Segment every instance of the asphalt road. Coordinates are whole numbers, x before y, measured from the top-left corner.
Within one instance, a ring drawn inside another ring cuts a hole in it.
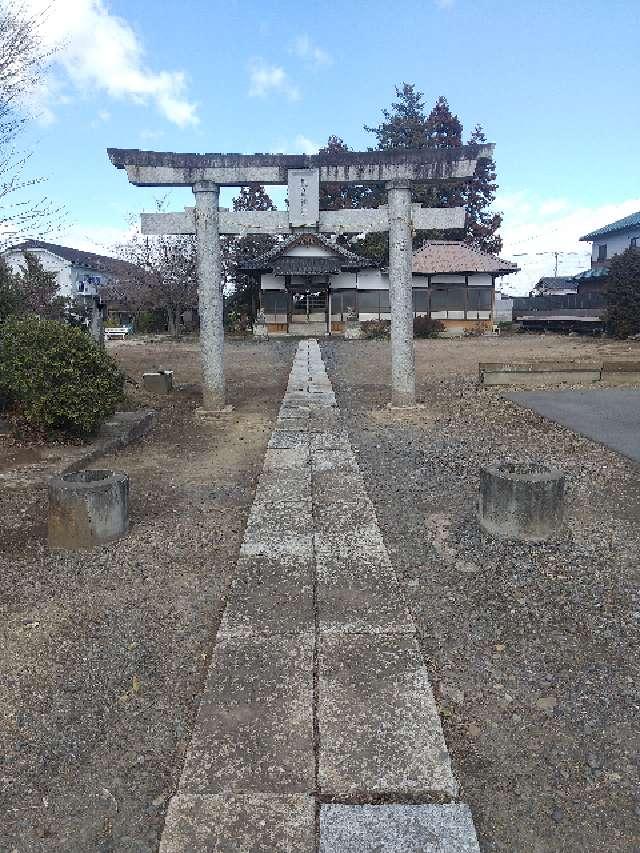
[[[507,394],[508,398],[538,413],[596,441],[640,463],[640,390],[635,389],[610,389],[579,391],[562,391]]]

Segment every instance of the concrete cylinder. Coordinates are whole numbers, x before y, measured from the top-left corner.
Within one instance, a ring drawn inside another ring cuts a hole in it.
[[[415,406],[415,358],[413,340],[412,269],[411,189],[409,182],[397,181],[387,182],[389,219],[389,291],[391,315],[391,362],[392,384],[392,406]]]
[[[559,470],[535,463],[507,463],[481,467],[480,482],[479,523],[486,531],[497,537],[527,541],[543,541],[559,533],[564,521],[564,474]]]
[[[208,182],[204,182],[193,186],[196,204],[195,221],[197,248],[197,267],[200,325],[200,341],[203,381],[203,409],[212,411],[223,408],[225,403],[224,349],[223,301],[222,286],[222,265],[219,226],[219,186]]]
[[[87,548],[106,543],[122,537],[128,532],[128,504],[129,480],[127,474],[104,470],[84,470],[49,479],[48,492],[48,543],[50,548],[67,549]]]

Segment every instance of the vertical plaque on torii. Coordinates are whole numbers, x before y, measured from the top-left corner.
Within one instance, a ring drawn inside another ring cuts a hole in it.
[[[288,187],[289,221],[290,226],[294,228],[301,227],[314,228],[318,226],[319,218],[319,169],[290,169],[288,173]]]

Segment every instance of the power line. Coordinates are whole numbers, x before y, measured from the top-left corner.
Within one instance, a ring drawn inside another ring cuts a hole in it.
[[[559,256],[571,255],[578,256],[586,256],[592,254],[589,252],[566,251],[551,250],[532,253],[524,252],[526,253],[518,253],[512,254],[512,257],[522,257],[536,255],[534,256],[553,255],[555,260],[554,265],[554,277],[557,277],[558,269],[558,260]]]

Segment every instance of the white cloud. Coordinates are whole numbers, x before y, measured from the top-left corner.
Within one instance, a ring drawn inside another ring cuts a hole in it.
[[[442,9],[447,9],[453,7],[455,0],[435,0],[435,5]]]
[[[262,59],[256,58],[249,62],[249,95],[253,97],[265,97],[272,93],[284,95],[288,100],[295,101],[300,99],[300,89],[291,81],[287,73],[282,67],[268,64]]]
[[[111,255],[115,253],[117,248],[130,240],[137,232],[137,222],[127,227],[99,226],[90,226],[82,227],[75,225],[65,228],[54,235],[57,243],[85,251],[90,251],[100,254]]]
[[[523,192],[502,195],[497,199],[496,208],[505,212],[501,233],[504,243],[501,257],[517,262],[521,269],[521,273],[506,276],[502,281],[504,288],[520,295],[528,292],[542,276],[555,275],[555,259],[554,252],[558,252],[558,275],[573,275],[590,267],[590,242],[579,242],[580,237],[597,228],[640,210],[640,197],[623,202],[589,207],[572,206],[567,200],[553,199],[537,199]]]
[[[304,34],[297,37],[294,42],[290,52],[307,63],[316,67],[329,65],[333,62],[330,54],[312,42],[308,35]]]
[[[544,217],[566,211],[570,206],[568,201],[563,199],[549,199],[549,200],[542,202],[539,207],[540,215]]]
[[[297,134],[293,141],[289,140],[280,140],[270,148],[271,153],[314,154],[318,153],[320,145],[316,142],[301,134]]]
[[[95,118],[91,123],[92,128],[96,128],[110,121],[111,119],[111,113],[107,110],[99,110]]]
[[[148,129],[145,128],[140,131],[139,136],[142,141],[150,143],[159,141],[164,135],[164,131],[160,130]]]
[[[164,117],[178,126],[194,125],[199,121],[195,104],[186,97],[187,81],[183,71],[151,70],[147,65],[144,48],[138,36],[126,20],[112,14],[102,0],[57,0],[51,5],[48,0],[27,0],[33,13],[45,10],[42,27],[42,35],[45,42],[54,52],[52,60],[52,75],[39,96],[39,110],[43,118],[50,121],[53,113],[52,104],[62,100],[57,95],[63,82],[70,83],[78,93],[100,92],[117,99],[126,99],[139,104],[153,103]]]

